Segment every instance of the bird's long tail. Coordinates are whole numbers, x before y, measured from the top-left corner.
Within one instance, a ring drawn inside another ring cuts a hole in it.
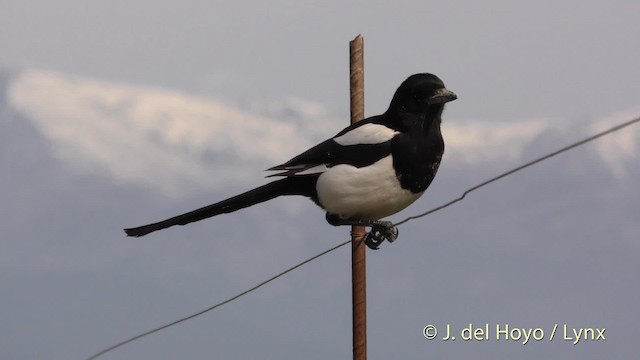
[[[315,183],[315,179],[300,177],[287,177],[267,184],[241,194],[219,202],[163,221],[134,228],[129,228],[124,230],[127,236],[140,237],[155,231],[167,228],[176,225],[184,225],[221,214],[233,212],[277,197],[283,195],[301,195],[312,196]]]

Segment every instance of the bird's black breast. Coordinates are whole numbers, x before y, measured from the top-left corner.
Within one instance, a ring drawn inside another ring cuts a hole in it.
[[[440,131],[439,124],[434,124],[428,132],[421,129],[411,129],[394,137],[391,144],[391,150],[393,158],[393,165],[402,188],[409,190],[414,193],[419,193],[425,191],[434,179],[440,163],[444,150],[444,142]]]

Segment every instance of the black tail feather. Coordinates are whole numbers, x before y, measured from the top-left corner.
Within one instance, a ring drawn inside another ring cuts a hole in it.
[[[315,180],[308,177],[291,177],[275,181],[241,194],[219,202],[163,221],[134,228],[123,229],[128,236],[140,237],[155,231],[167,228],[176,225],[184,225],[221,214],[233,212],[283,195],[304,195],[315,199]]]

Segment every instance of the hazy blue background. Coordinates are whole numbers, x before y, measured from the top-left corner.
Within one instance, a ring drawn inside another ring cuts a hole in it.
[[[0,1],[0,347],[2,359],[82,359],[118,341],[213,305],[345,239],[348,231],[327,226],[320,211],[305,199],[281,199],[249,210],[138,239],[124,238],[121,228],[163,219],[263,183],[261,170],[285,160],[348,124],[348,42],[360,32],[365,38],[366,114],[383,112],[398,84],[413,72],[436,72],[460,98],[447,107],[443,129],[448,147],[438,177],[426,195],[411,208],[391,219],[397,220],[441,204],[491,176],[592,133],[640,114],[640,40],[636,34],[640,3],[634,1],[442,2],[351,2],[273,1],[269,2],[165,1]],[[369,358],[564,358],[571,359],[632,358],[637,352],[640,197],[638,193],[640,130],[635,127],[520,173],[470,195],[465,201],[434,215],[402,226],[398,242],[368,254]],[[322,359],[351,357],[350,251],[345,247],[229,305],[108,354],[104,359],[244,359],[249,358]],[[470,323],[544,329],[546,340],[523,345],[516,341],[454,342],[426,341],[421,333],[425,324],[450,325],[458,332]],[[570,344],[559,335],[550,343],[547,338],[555,324],[606,329],[606,341]]]

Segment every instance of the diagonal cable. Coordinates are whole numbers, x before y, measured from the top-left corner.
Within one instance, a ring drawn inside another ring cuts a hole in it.
[[[300,263],[240,293],[226,300],[200,311],[158,327],[145,332],[127,339],[105,349],[91,356],[86,360],[92,360],[113,350],[132,342],[167,328],[197,317],[235,300],[251,292],[304,265],[347,244],[351,243],[350,239],[307,259]]]
[[[412,220],[421,218],[443,209],[463,200],[468,194],[483,187],[538,163],[585,144],[634,124],[640,122],[640,116],[624,123],[617,125],[543,156],[496,176],[477,185],[467,190],[459,197],[451,201],[420,214],[411,216],[393,225],[398,226]],[[93,360],[109,352],[134,341],[204,314],[233,301],[277,279],[298,268],[339,248],[352,242],[349,240],[338,244],[316,255],[311,257],[296,265],[228,299],[203,310],[132,337],[104,349],[88,358],[86,360]]]
[[[394,226],[398,226],[412,220],[420,218],[441,210],[463,200],[468,194],[487,185],[541,162],[547,160],[560,154],[590,142],[599,138],[620,130],[635,123],[640,122],[640,117],[615,126],[574,143],[531,161],[494,177],[467,190],[459,197],[444,204],[420,214],[412,216],[394,224]]]

